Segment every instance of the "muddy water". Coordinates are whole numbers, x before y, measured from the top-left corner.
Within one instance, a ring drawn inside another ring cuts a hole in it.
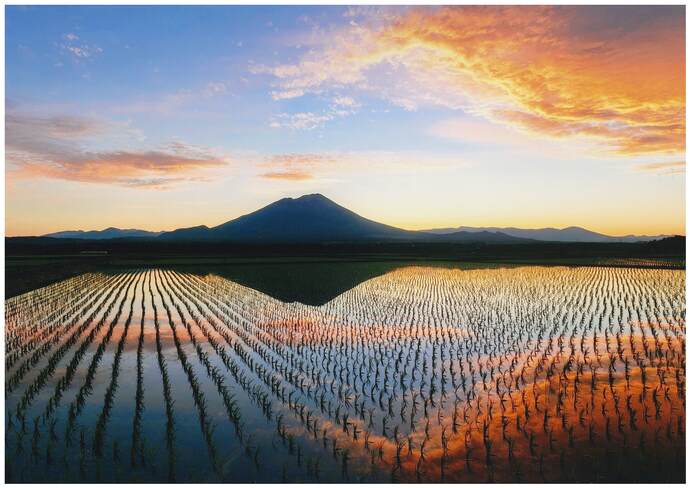
[[[682,481],[685,477],[685,277],[682,271],[649,269],[525,267],[474,269],[406,266],[362,282],[318,305],[285,302],[219,276],[148,268],[115,275],[89,274],[6,301],[6,475],[11,481],[193,482],[380,481]]]

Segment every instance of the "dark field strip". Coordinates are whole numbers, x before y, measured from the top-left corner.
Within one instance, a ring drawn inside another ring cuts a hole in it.
[[[400,268],[370,279],[319,306],[283,302],[218,276],[150,269],[111,275],[83,275],[11,300],[6,361],[6,475],[9,481],[87,481],[226,482],[230,481],[577,482],[685,481],[685,277],[683,271],[608,267],[542,267],[459,269],[416,266]]]

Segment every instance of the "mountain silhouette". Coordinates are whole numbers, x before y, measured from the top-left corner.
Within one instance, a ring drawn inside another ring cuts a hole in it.
[[[44,235],[43,237],[47,237],[69,239],[91,239],[96,240],[122,238],[151,237],[155,237],[161,234],[160,232],[154,232],[137,229],[121,229],[113,227],[109,227],[99,231],[93,231],[73,230],[57,232]]]
[[[296,198],[284,198],[251,213],[211,228],[197,227],[177,230],[160,235],[162,239],[197,240],[197,239],[266,242],[290,242],[370,240],[384,240],[413,238],[415,233],[375,222],[362,217],[319,194],[312,194]]]
[[[665,236],[609,236],[578,227],[531,229],[484,227],[465,227],[411,231],[373,221],[357,214],[320,194],[310,194],[295,198],[283,198],[251,213],[239,217],[214,227],[202,225],[165,232],[152,232],[135,229],[120,229],[112,227],[99,231],[68,231],[49,234],[43,237],[66,239],[96,240],[145,238],[158,240],[162,242],[227,242],[251,244],[319,244],[342,243],[416,243],[507,244],[532,243],[542,241],[585,243],[626,243],[655,240]]]
[[[585,229],[581,227],[573,226],[561,229],[553,228],[525,229],[521,228],[509,227],[504,228],[498,227],[468,227],[462,226],[455,228],[448,228],[428,229],[423,232],[439,235],[450,235],[459,232],[479,233],[490,232],[498,232],[505,235],[523,239],[530,239],[538,241],[567,242],[597,243],[618,242],[638,242],[658,240],[669,236],[665,235],[651,236],[638,236],[634,235],[618,236],[610,236]]]
[[[319,194],[311,194],[296,198],[284,198],[251,213],[211,228],[203,226],[181,229],[161,234],[160,239],[194,241],[198,240],[211,241],[302,243],[313,242],[325,243],[332,242],[381,242],[404,241],[459,242],[516,242],[521,240],[513,237],[494,233],[473,234],[465,232],[458,232],[442,236],[401,229],[367,219]]]

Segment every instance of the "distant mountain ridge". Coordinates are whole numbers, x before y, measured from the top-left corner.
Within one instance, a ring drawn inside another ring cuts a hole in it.
[[[640,242],[658,240],[671,236],[667,235],[647,236],[628,235],[624,236],[611,236],[599,233],[580,227],[573,226],[561,229],[553,228],[526,229],[511,227],[473,227],[461,226],[454,228],[442,228],[421,230],[424,232],[440,235],[444,235],[461,231],[473,233],[484,232],[498,232],[515,237],[540,241],[563,242],[601,243],[612,242]]]
[[[615,237],[597,233],[579,227],[532,229],[486,227],[482,228],[464,227],[415,231],[398,228],[368,219],[340,205],[320,194],[310,194],[295,198],[283,198],[257,210],[214,227],[203,225],[178,229],[167,232],[153,232],[136,229],[120,229],[112,227],[98,231],[67,231],[48,234],[42,237],[95,240],[144,238],[165,241],[254,243],[304,243],[385,242],[517,244],[543,241],[578,242],[634,242],[654,240],[666,236],[631,236]]]
[[[109,227],[99,231],[92,231],[74,230],[64,231],[47,234],[41,237],[44,237],[78,239],[90,239],[97,240],[121,238],[152,237],[156,237],[162,233],[136,229],[121,229],[114,227]]]

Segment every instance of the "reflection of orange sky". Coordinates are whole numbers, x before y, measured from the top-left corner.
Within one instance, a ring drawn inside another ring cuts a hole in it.
[[[407,432],[408,419],[394,416],[392,422],[403,426],[396,443],[390,423],[387,437],[373,431],[370,447],[362,444],[362,432],[357,439],[326,420],[324,424],[341,447],[348,450],[353,468],[356,460],[366,466],[370,455],[377,459],[376,446],[383,449],[383,461],[376,461],[382,469],[395,470],[396,452],[401,451],[400,467],[395,471],[396,480],[441,480],[441,464],[445,465],[444,480],[457,482],[484,481],[514,481],[518,470],[525,479],[555,481],[573,479],[567,472],[577,464],[578,476],[596,476],[586,472],[580,453],[598,457],[626,455],[626,447],[652,446],[661,459],[670,460],[684,438],[677,425],[684,419],[683,391],[684,377],[684,321],[670,316],[657,316],[653,323],[634,320],[620,324],[620,333],[599,330],[595,340],[591,328],[587,334],[548,338],[526,343],[519,352],[470,358],[475,370],[497,372],[485,382],[478,380],[472,389],[478,396],[469,400],[461,394],[456,403],[452,390],[423,417],[420,409],[414,417],[414,430]],[[409,338],[421,341],[451,332],[441,325],[433,335],[426,326],[413,331],[402,323],[397,327],[354,323],[332,324],[327,316],[321,323],[307,313],[301,313],[294,319],[260,321],[257,325],[274,339],[290,348],[331,347],[335,349],[356,345],[385,344],[394,349],[405,348]],[[412,268],[405,268],[373,280],[360,288],[380,283],[367,291],[374,296],[382,289],[395,296],[396,287],[384,285],[387,280],[414,280]],[[483,429],[485,424],[491,447],[492,468],[488,468]],[[471,275],[486,275],[486,272],[448,272],[448,277],[465,278]],[[371,429],[365,422],[353,417],[350,422],[364,432]],[[300,311],[301,306],[285,305],[289,310],[287,317]],[[223,279],[211,276],[209,283],[222,287]],[[508,461],[509,443],[513,443],[512,460]],[[447,452],[442,448],[443,436],[447,439]],[[589,289],[579,291],[584,295],[594,292]],[[278,305],[270,301],[267,311]],[[458,422],[453,426],[455,409]],[[425,457],[420,461],[422,444]],[[630,365],[626,377],[625,362]],[[428,438],[424,426],[428,420]],[[411,402],[409,391],[405,400]],[[518,275],[525,270],[512,271]]]
[[[657,475],[667,468],[680,469],[678,454],[684,446],[685,341],[684,274],[679,271],[627,269],[521,267],[463,270],[417,266],[397,269],[363,283],[319,307],[282,302],[216,275],[201,276],[170,270],[153,270],[92,283],[87,280],[59,283],[8,303],[28,318],[34,304],[58,295],[54,291],[116,289],[112,308],[96,307],[103,315],[97,334],[86,343],[102,343],[106,357],[135,349],[140,338],[151,353],[160,343],[169,365],[189,357],[200,377],[212,378],[212,357],[237,395],[267,393],[274,416],[265,416],[280,437],[295,436],[357,476],[374,470],[402,481],[514,481],[519,478],[532,481],[588,481],[599,473],[622,477],[624,469],[608,460],[652,468]],[[26,352],[25,343],[9,341]],[[241,370],[247,381],[237,381]],[[85,329],[78,336],[90,337]]]

